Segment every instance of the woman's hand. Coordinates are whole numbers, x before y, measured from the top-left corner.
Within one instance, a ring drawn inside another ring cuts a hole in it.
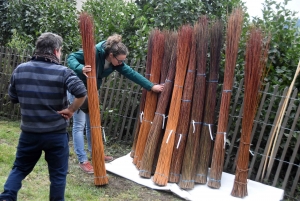
[[[154,85],[151,89],[153,92],[158,93],[162,92],[164,88],[164,85],[162,84],[160,85]]]
[[[89,76],[85,73],[91,72],[91,66],[89,65],[87,65],[82,68],[82,73],[87,77]]]

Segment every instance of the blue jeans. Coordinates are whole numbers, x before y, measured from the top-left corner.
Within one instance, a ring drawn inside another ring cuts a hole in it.
[[[72,134],[73,138],[74,150],[76,154],[79,161],[79,162],[83,162],[88,161],[88,158],[86,152],[84,148],[84,128],[86,128],[86,137],[88,145],[88,150],[91,154],[91,138],[90,123],[90,119],[88,114],[86,114],[80,110],[76,110],[73,116],[73,123]],[[75,97],[67,91],[68,100],[71,104],[73,102]]]
[[[48,164],[48,169],[50,177],[50,201],[64,201],[64,197],[66,184],[66,179],[68,168],[69,149],[68,140],[68,133],[54,134],[36,134],[21,132],[19,143],[17,147],[16,158],[12,169],[4,186],[4,192],[0,196],[0,200],[14,201],[17,200],[17,194],[20,189],[22,185],[22,181],[33,169],[40,157],[43,150],[45,153],[45,159]]]

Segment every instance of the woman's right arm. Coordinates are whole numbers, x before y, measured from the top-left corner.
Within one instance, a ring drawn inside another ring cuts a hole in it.
[[[81,49],[80,51],[72,53],[68,56],[67,62],[69,67],[78,75],[79,73],[79,75],[83,73],[82,68],[83,70],[84,64],[84,57],[83,52]]]

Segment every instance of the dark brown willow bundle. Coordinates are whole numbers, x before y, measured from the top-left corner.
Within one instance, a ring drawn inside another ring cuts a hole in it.
[[[174,145],[172,158],[170,168],[169,182],[178,183],[182,164],[183,158],[186,142],[188,131],[190,119],[192,101],[192,97],[194,88],[195,77],[196,71],[196,45],[195,30],[192,36],[191,50],[189,60],[188,68],[185,80],[182,97],[178,122],[175,137],[175,145]]]
[[[153,178],[154,183],[158,185],[166,185],[168,181],[170,166],[172,155],[173,145],[174,147],[175,134],[179,116],[180,105],[181,103],[182,91],[188,63],[190,53],[192,36],[193,29],[190,25],[185,25],[180,28],[178,35],[177,56],[176,67],[176,71],[174,84],[168,117],[168,120],[161,147],[156,169]]]
[[[88,73],[87,84],[88,98],[89,96],[88,102],[91,130],[92,152],[92,156],[94,171],[94,185],[103,185],[108,184],[108,177],[106,173],[105,163],[104,156],[104,147],[102,139],[102,135],[100,114],[99,101],[98,94],[96,76],[95,55],[94,28],[93,27],[92,17],[85,13],[81,13],[79,20],[80,29],[82,40],[82,45],[84,54],[85,64],[91,66],[92,71]]]
[[[142,158],[144,151],[144,149],[148,135],[154,116],[155,110],[156,110],[158,94],[154,92],[150,91],[149,90],[146,94],[146,99],[145,106],[144,115],[141,126],[139,131],[137,144],[136,147],[133,163],[136,164],[137,168],[139,168]],[[155,30],[153,41],[152,53],[151,70],[150,78],[149,80],[153,83],[159,83],[160,79],[160,73],[163,59],[164,49],[164,34],[158,30]]]
[[[238,46],[240,39],[242,27],[243,15],[241,8],[236,8],[230,16],[228,20],[226,42],[225,63],[224,78],[223,89],[222,93],[220,109],[218,121],[218,125],[213,152],[212,161],[208,186],[214,188],[220,188],[221,184],[221,179],[223,167],[225,150],[226,140],[226,133],[228,122],[229,111],[234,74],[234,69],[235,69],[238,50]]]
[[[199,154],[199,147],[200,133],[202,124],[204,104],[205,104],[206,78],[206,61],[208,49],[209,34],[208,23],[208,19],[205,15],[199,18],[199,22],[195,24],[196,48],[197,60],[196,58],[197,71],[195,83],[193,96],[191,120],[190,122],[187,140],[182,166],[181,175],[179,183],[179,187],[183,189],[191,189],[194,187],[194,183],[196,172],[196,166],[198,162]]]
[[[142,93],[140,101],[140,107],[138,117],[136,121],[137,121],[136,129],[135,130],[134,139],[131,152],[130,155],[133,159],[134,156],[136,145],[140,128],[140,127],[142,120],[141,118],[143,114],[145,103],[146,96],[147,90],[143,88],[142,91]],[[147,56],[146,67],[145,78],[150,79],[151,66],[152,58],[152,51],[153,41],[154,31],[153,29],[150,33],[148,40],[147,46],[148,48]]]
[[[167,77],[170,65],[171,58],[172,56],[172,52],[175,47],[176,50],[176,46],[173,45],[176,45],[177,34],[173,32],[166,30],[164,30],[163,33],[165,37],[164,52],[163,60],[161,70],[160,84],[164,84]]]
[[[211,146],[213,138],[214,129],[214,115],[216,106],[217,98],[217,92],[219,69],[221,57],[221,52],[223,41],[222,43],[223,26],[222,22],[218,20],[213,25],[211,29],[211,35],[210,56],[211,54],[209,76],[207,90],[205,100],[205,105],[204,118],[201,132],[199,148],[200,147],[199,154],[201,152],[197,166],[195,183],[206,184],[208,172],[208,168],[210,164]]]
[[[177,33],[173,32],[169,34],[166,40],[168,42],[166,45],[164,57],[164,63],[169,66],[167,75],[164,86],[164,90],[161,92],[158,103],[154,118],[148,136],[142,159],[142,162],[140,168],[139,175],[143,177],[150,178],[151,176],[152,168],[156,159],[155,157],[160,146],[159,142],[161,137],[163,133],[162,132],[165,125],[166,116],[167,108],[169,104],[173,87],[175,74],[176,70],[176,61]],[[169,62],[167,62],[165,58],[167,54],[170,54]]]
[[[247,44],[245,63],[245,73],[244,84],[245,88],[244,97],[244,104],[242,124],[242,131],[240,141],[236,170],[235,178],[233,188],[231,194],[233,196],[242,198],[248,195],[247,188],[248,167],[249,161],[249,156],[250,144],[252,129],[257,107],[258,94],[261,82],[262,71],[264,68],[262,61],[266,61],[266,56],[264,52],[266,52],[269,50],[263,47],[263,36],[260,30],[256,28],[251,28],[250,35]]]

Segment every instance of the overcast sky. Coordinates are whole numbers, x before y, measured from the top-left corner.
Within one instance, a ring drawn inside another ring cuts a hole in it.
[[[262,3],[265,1],[263,0],[242,0],[245,2],[248,9],[248,12],[251,17],[258,16],[258,17],[262,17],[262,7],[263,9]],[[298,13],[297,15],[300,19],[300,0],[291,0],[288,4],[286,8],[287,8],[293,11],[297,11]],[[284,0],[275,0],[278,2],[284,2]]]

